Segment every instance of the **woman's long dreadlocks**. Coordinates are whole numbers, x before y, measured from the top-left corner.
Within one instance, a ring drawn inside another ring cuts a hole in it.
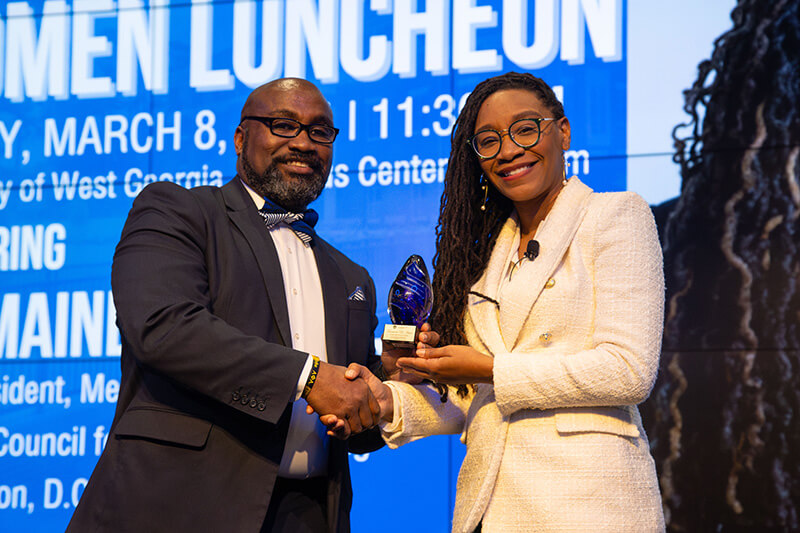
[[[480,82],[471,93],[458,117],[451,135],[451,150],[441,199],[440,214],[436,230],[436,252],[433,262],[434,269],[433,288],[436,305],[431,318],[432,328],[442,336],[440,345],[455,344],[466,344],[464,329],[464,317],[468,293],[472,285],[478,280],[485,269],[499,231],[513,209],[512,202],[500,194],[486,181],[489,191],[485,212],[480,209],[483,199],[478,158],[469,144],[469,139],[473,134],[479,109],[488,96],[500,90],[523,89],[531,91],[558,119],[564,116],[563,107],[547,83],[530,74],[511,72]],[[466,386],[458,386],[459,394],[466,394]]]

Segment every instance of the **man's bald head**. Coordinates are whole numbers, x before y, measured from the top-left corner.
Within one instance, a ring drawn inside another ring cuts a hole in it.
[[[324,101],[324,97],[317,87],[312,83],[304,79],[298,78],[281,78],[266,83],[258,87],[251,92],[244,104],[241,113],[240,120],[245,116],[250,115],[259,114],[259,110],[263,108],[263,104],[279,93],[284,92],[288,93],[295,92],[310,94],[314,94]],[[330,109],[325,100],[326,106]]]

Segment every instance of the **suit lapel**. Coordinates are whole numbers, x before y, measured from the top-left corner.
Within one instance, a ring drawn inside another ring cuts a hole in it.
[[[325,327],[327,358],[329,363],[345,366],[347,364],[346,339],[348,311],[347,304],[347,290],[345,282],[337,265],[328,250],[327,244],[317,235],[312,243],[322,289],[325,315]]]
[[[534,262],[519,270],[512,279],[514,288],[523,286],[525,290],[510,290],[505,292],[502,304],[508,312],[504,312],[501,328],[510,350],[516,345],[523,325],[546,283],[562,260],[578,229],[585,215],[592,190],[576,178],[571,178],[568,184],[560,193],[552,209],[537,231],[536,239],[540,244],[540,253]]]
[[[250,246],[259,267],[268,295],[273,315],[276,321],[282,344],[286,346],[291,346],[291,334],[288,311],[279,260],[275,246],[266,229],[263,220],[256,210],[252,200],[236,177],[222,188],[223,197],[225,201],[229,218],[242,234]]]
[[[496,301],[498,300],[498,291],[500,280],[505,268],[505,264],[509,251],[515,240],[517,224],[515,219],[512,215],[506,222],[500,231],[486,268],[481,277],[472,288],[472,293],[468,295],[468,310],[470,318],[475,326],[475,332],[492,354],[501,353],[509,350],[504,341],[499,322],[499,315],[497,306],[491,301],[474,293],[479,293]]]

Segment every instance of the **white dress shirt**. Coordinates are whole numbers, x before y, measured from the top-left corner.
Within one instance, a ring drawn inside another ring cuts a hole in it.
[[[315,355],[323,361],[327,361],[324,308],[321,284],[313,249],[302,241],[287,224],[281,223],[267,230],[274,242],[280,264],[289,317],[292,344],[292,348]],[[310,354],[298,382],[288,435],[278,474],[282,477],[299,479],[327,474],[328,440],[325,427],[316,414],[306,415],[307,402],[300,397],[311,370],[312,360]],[[242,181],[258,209],[264,206],[265,200]]]

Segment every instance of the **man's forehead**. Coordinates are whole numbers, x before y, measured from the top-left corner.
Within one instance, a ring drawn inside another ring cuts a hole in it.
[[[319,120],[323,119],[332,120],[332,113],[330,105],[320,92],[314,85],[302,80],[278,80],[286,83],[274,83],[263,86],[252,93],[248,99],[243,109],[243,114],[269,114],[273,116],[283,116],[297,119],[303,117],[310,119]]]

